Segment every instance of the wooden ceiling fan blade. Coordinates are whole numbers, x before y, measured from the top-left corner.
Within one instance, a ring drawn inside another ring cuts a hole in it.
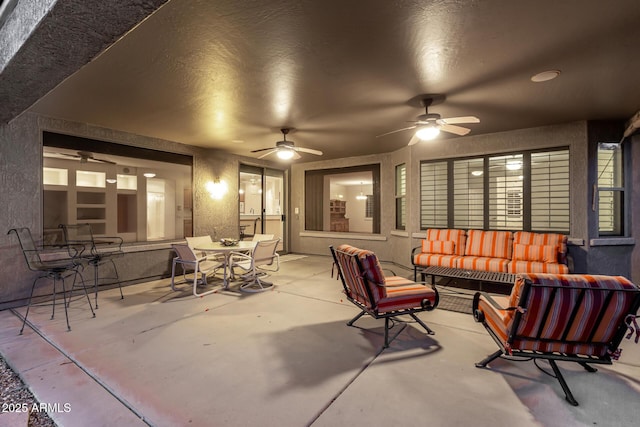
[[[479,123],[480,121],[477,117],[473,116],[464,116],[462,117],[457,117],[440,119],[437,121],[441,124],[458,124],[475,123]]]
[[[412,126],[408,127],[391,131],[389,132],[378,135],[375,137],[377,138],[389,135],[395,133],[407,130],[416,128],[416,124]]]
[[[443,131],[455,134],[461,136],[467,135],[470,131],[470,129],[459,126],[452,125],[446,124],[441,124],[439,127],[441,131]]]
[[[321,156],[323,153],[322,151],[308,148],[297,147],[293,149],[297,150],[296,151],[308,153]]]
[[[250,151],[251,153],[255,153],[265,151],[274,150],[273,146],[268,148],[258,149]]]
[[[115,164],[117,163],[109,160],[101,159],[91,157],[87,159],[89,160],[103,163],[110,164]]]
[[[268,149],[266,150],[271,150],[266,153],[258,157],[258,159],[261,159],[265,157],[278,151],[277,149]],[[259,151],[265,151],[264,149],[262,150],[256,150]]]
[[[420,139],[414,134],[410,140],[408,144],[408,146],[411,146],[416,144],[421,141],[420,140]]]

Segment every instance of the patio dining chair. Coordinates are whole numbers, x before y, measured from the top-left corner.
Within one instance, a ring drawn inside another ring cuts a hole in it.
[[[224,262],[201,255],[196,254],[192,248],[187,244],[172,244],[172,248],[176,253],[176,257],[173,258],[172,265],[171,289],[175,291],[175,285],[176,265],[181,265],[184,282],[190,282],[186,274],[193,273],[193,295],[200,297],[215,292],[215,289],[200,293],[197,292],[197,287],[199,283],[207,286],[207,275],[225,266]]]
[[[250,253],[232,252],[229,256],[229,268],[233,277],[234,268],[239,268],[245,272],[241,277],[243,282],[240,286],[240,289],[246,292],[261,292],[273,288],[273,283],[263,280],[268,271],[274,272],[279,270],[279,255],[276,251],[280,238],[270,240],[261,240],[257,241],[256,245]]]
[[[120,281],[116,265],[114,259],[123,256],[122,245],[123,241],[121,237],[94,236],[90,223],[82,224],[60,224],[58,228],[62,228],[67,247],[77,250],[82,247],[80,257],[86,260],[88,264],[93,267],[94,277],[95,308],[98,309],[98,299],[99,271],[100,266],[110,263],[115,273],[115,279],[119,288],[121,299],[124,298]]]
[[[67,330],[71,331],[68,315],[68,303],[66,294],[65,279],[71,276],[74,278],[74,285],[79,275],[82,282],[83,290],[88,302],[93,318],[95,315],[84,282],[82,275],[79,270],[82,268],[82,262],[78,257],[64,258],[59,258],[60,254],[60,245],[54,248],[40,247],[36,246],[29,228],[16,228],[9,230],[7,234],[15,233],[17,237],[29,270],[40,273],[34,280],[30,292],[27,308],[19,334],[22,335],[27,319],[32,302],[35,287],[37,282],[41,279],[47,278],[53,280],[52,303],[52,312],[51,319],[55,318],[55,311],[57,288],[57,282],[60,281],[62,286],[63,306],[64,306]],[[72,291],[69,296],[70,302]]]
[[[254,219],[253,224],[253,230],[250,234],[245,231],[247,227],[248,226],[241,226],[240,229],[240,240],[244,240],[247,238],[252,238],[256,235],[258,222],[261,220],[261,217],[258,217]]]

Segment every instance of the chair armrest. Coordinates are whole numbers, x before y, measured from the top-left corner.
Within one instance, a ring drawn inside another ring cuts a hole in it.
[[[232,251],[233,252],[229,252],[228,257],[230,264],[238,258],[244,260],[252,260],[252,256],[245,253]]]
[[[435,288],[435,285],[433,285],[429,282],[423,281],[413,281],[410,283],[390,284],[384,284],[372,282],[374,283],[378,286],[390,288],[399,287],[410,285],[419,284]]]
[[[94,240],[91,252],[94,255],[100,255],[113,254],[122,252],[122,248],[123,238],[115,236],[117,237],[100,237]]]
[[[121,237],[117,236],[111,236],[113,237],[106,236],[108,237],[100,237],[97,239],[95,239],[93,243],[95,247],[106,246],[117,245],[120,249],[123,243],[123,239]]]
[[[497,310],[511,311],[520,309],[516,306],[505,307],[501,306],[498,302],[493,299],[491,295],[485,292],[477,292],[475,295],[474,299],[479,298],[480,296],[484,297],[487,301],[489,303]]]

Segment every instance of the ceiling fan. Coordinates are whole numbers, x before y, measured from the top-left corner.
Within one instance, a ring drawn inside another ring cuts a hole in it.
[[[93,153],[85,151],[77,151],[76,154],[61,153],[54,153],[58,156],[65,157],[70,157],[79,159],[81,163],[86,163],[90,161],[103,163],[110,164],[115,164],[117,163],[109,160],[94,158]]]
[[[412,129],[416,129],[416,133],[411,139],[408,145],[413,145],[422,140],[430,140],[435,138],[442,131],[455,134],[460,136],[464,136],[470,132],[469,128],[458,126],[458,124],[479,123],[480,121],[476,116],[468,116],[448,118],[441,118],[440,114],[434,113],[429,113],[428,109],[434,102],[434,100],[442,101],[444,97],[440,95],[426,95],[418,98],[420,105],[425,108],[425,113],[418,116],[413,125],[375,136],[381,137],[395,133]]]
[[[283,135],[283,140],[276,142],[275,148],[268,148],[253,150],[252,153],[267,151],[266,153],[258,157],[259,160],[271,154],[276,153],[279,158],[284,160],[301,158],[299,152],[309,153],[316,155],[322,155],[323,151],[308,148],[298,147],[295,146],[293,141],[288,141],[286,138],[287,134],[293,129],[290,128],[282,128],[281,131]]]

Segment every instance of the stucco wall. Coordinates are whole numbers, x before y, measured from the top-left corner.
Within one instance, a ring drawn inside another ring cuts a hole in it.
[[[0,222],[4,227],[0,234],[0,277],[4,278],[0,291],[0,308],[25,303],[32,282],[37,275],[27,269],[16,236],[4,234],[12,227],[29,227],[37,240],[41,239],[42,217],[42,131],[48,131],[176,153],[192,155],[194,159],[193,175],[194,235],[210,235],[214,238],[238,236],[238,175],[240,161],[264,167],[267,163],[208,149],[93,126],[26,113],[4,126],[0,127],[0,172],[2,201],[0,213]],[[172,253],[169,242],[162,247],[155,246],[147,249],[143,247],[129,248],[125,257],[116,260],[119,273],[123,281],[133,281],[169,275]],[[206,183],[218,177],[228,184],[228,194],[220,200],[213,200],[206,190]],[[41,280],[35,294],[50,292],[50,282]]]
[[[571,236],[577,242],[586,241],[588,237],[587,218],[589,206],[587,172],[587,122],[578,122],[568,124],[465,137],[453,139],[443,139],[422,143],[380,156],[367,156],[292,165],[291,201],[293,207],[299,207],[299,214],[292,217],[291,251],[318,254],[328,254],[328,246],[347,242],[376,251],[380,258],[410,267],[410,248],[420,245],[420,237],[424,232],[420,230],[419,215],[419,178],[420,162],[426,160],[443,159],[544,148],[569,147],[571,154],[570,166],[571,174],[570,202],[571,214]],[[309,237],[304,231],[304,176],[306,170],[353,166],[380,162],[382,187],[381,203],[382,207],[381,234],[373,239],[346,234],[326,233],[312,233]],[[394,188],[395,166],[406,162],[408,179],[407,198],[408,217],[406,233],[395,231],[395,205]],[[586,269],[582,247],[573,245],[570,252],[575,253],[578,268]]]

